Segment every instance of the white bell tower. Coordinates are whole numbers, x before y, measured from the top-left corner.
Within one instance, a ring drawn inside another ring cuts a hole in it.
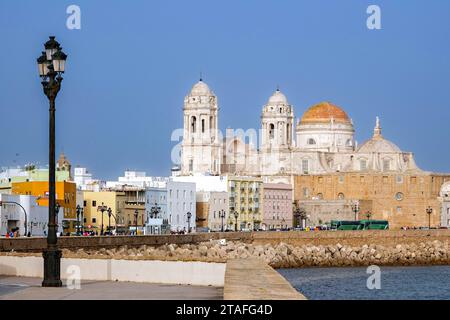
[[[277,88],[274,94],[269,99],[268,103],[263,107],[262,118],[262,134],[261,149],[265,150],[290,148],[292,145],[293,124],[294,118],[292,106],[288,104],[286,96]]]
[[[218,125],[218,110],[217,97],[209,88],[207,84],[200,79],[193,87],[191,91],[184,99],[184,129],[181,156],[182,161],[181,168],[181,175],[204,174],[210,174],[215,175],[220,174],[220,169],[221,165],[220,160],[220,151],[221,153]]]

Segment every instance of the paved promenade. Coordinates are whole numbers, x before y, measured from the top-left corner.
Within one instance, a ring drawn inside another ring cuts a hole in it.
[[[57,288],[44,288],[40,287],[42,279],[36,278],[10,277],[0,276],[0,300],[84,300],[88,299],[111,300],[184,300],[188,299],[197,300],[219,300],[223,299],[223,288],[176,285],[167,285],[124,282],[88,281],[81,282],[81,289],[68,289],[67,287]]]
[[[293,288],[286,279],[260,259],[249,258],[247,259],[233,259],[228,261],[225,275],[224,300],[306,300],[306,297]]]

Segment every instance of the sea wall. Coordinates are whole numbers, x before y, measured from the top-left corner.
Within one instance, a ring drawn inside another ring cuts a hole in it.
[[[224,263],[231,259],[257,258],[276,268],[291,268],[315,266],[347,266],[386,265],[450,265],[450,230],[435,230],[425,231],[351,231],[329,232],[270,232],[236,233],[211,233],[180,236],[111,237],[61,238],[59,242],[62,249],[64,258],[85,259],[148,260],[171,261],[191,261]],[[9,239],[3,242],[3,255],[30,255],[40,256],[36,243],[46,239]]]
[[[196,244],[212,240],[225,239],[229,241],[237,241],[250,244],[269,244],[273,245],[284,243],[297,246],[308,245],[333,245],[337,244],[355,246],[360,246],[373,244],[386,246],[399,244],[416,243],[427,241],[445,241],[450,240],[450,230],[378,230],[356,231],[329,231],[307,232],[298,231],[284,232],[247,232],[199,233],[183,235],[126,236],[80,237],[64,237],[58,238],[58,244],[60,248],[72,249],[85,248],[83,249],[117,248],[122,246],[137,247],[144,245],[157,247],[166,244],[174,244],[178,245],[189,244]],[[42,251],[46,246],[46,238],[0,238],[0,251]]]
[[[277,244],[253,244],[229,241],[225,243],[215,240],[196,244],[185,244],[181,245],[171,244],[157,247],[149,246],[131,247],[123,246],[118,248],[84,249],[71,250],[63,249],[63,257],[77,259],[100,259],[133,260],[180,261],[190,262],[194,261],[201,262],[225,263],[232,259],[259,259],[274,268],[293,268],[319,266],[324,267],[383,265],[450,265],[450,241],[441,241],[437,240],[414,243],[401,243],[386,245],[375,244],[353,245],[344,244],[312,245],[294,245],[281,242]],[[27,256],[32,255],[39,256],[39,253],[1,253],[0,256]]]

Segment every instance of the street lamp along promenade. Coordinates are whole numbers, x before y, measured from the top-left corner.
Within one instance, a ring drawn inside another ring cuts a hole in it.
[[[49,215],[47,241],[47,248],[43,249],[44,267],[44,278],[42,284],[43,287],[61,287],[60,270],[61,250],[58,249],[57,242],[57,221],[55,179],[55,111],[56,113],[55,101],[63,79],[61,75],[65,72],[65,63],[67,56],[62,50],[60,44],[56,41],[54,36],[50,36],[50,39],[44,44],[45,50],[37,60],[39,75],[42,81],[43,90],[49,101],[49,196]]]
[[[235,230],[237,233],[238,229],[238,220],[239,214],[236,210],[234,213],[235,221]]]
[[[104,222],[103,215],[104,217],[104,212],[106,212],[108,208],[104,204],[103,202],[102,205],[97,208],[98,209],[96,210],[101,212],[101,230],[100,235],[103,235],[104,233]]]
[[[225,210],[221,209],[223,210],[219,211],[219,218],[221,218],[221,232],[224,232],[224,220],[226,216],[226,214]]]
[[[354,213],[354,220],[357,221],[358,219],[358,213],[360,209],[359,203],[357,202],[356,202],[351,205],[352,209],[352,210]]]
[[[428,215],[428,228],[430,231],[431,227],[431,216],[433,212],[433,211],[432,207],[428,206],[426,210],[426,212]]]
[[[190,221],[192,216],[192,213],[191,212],[187,212],[187,218],[188,228],[187,232],[190,233],[191,231],[190,225]]]
[[[82,235],[82,227],[80,219],[80,215],[81,216],[83,220],[83,224],[84,226],[84,222],[83,215],[84,209],[79,205],[78,204],[76,208],[77,220],[77,228],[76,232],[77,236],[78,236]]]
[[[137,237],[138,233],[138,222],[139,212],[137,208],[134,213],[135,219],[135,234]]]

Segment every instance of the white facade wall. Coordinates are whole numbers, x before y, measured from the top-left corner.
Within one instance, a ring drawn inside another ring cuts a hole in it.
[[[165,183],[170,179],[167,177],[162,177],[146,176],[146,172],[132,171],[125,171],[123,178],[119,176],[117,181],[106,181],[106,188],[113,188],[111,189],[122,187],[126,185],[129,186],[135,186],[141,188],[147,188],[147,187],[151,188],[155,187],[157,188],[161,188],[165,187]]]
[[[145,200],[145,209],[147,217],[146,230],[146,234],[160,234],[162,231],[162,227],[164,220],[169,222],[169,214],[167,210],[167,188],[153,188],[155,187],[146,189]],[[152,216],[151,212],[153,207],[159,207],[160,211],[156,217]]]
[[[195,232],[196,220],[196,188],[195,183],[174,181],[168,181],[166,186],[167,190],[167,203],[169,215],[169,223],[171,226],[171,230],[176,232],[181,231],[188,231],[188,222],[187,213],[190,212],[191,216],[189,223],[192,232]]]
[[[45,236],[48,228],[48,207],[40,206],[36,204],[36,197],[28,195],[12,195],[0,194],[0,199],[3,203],[0,207],[0,236],[5,236],[7,232],[11,232],[11,228],[18,227],[19,229],[19,234],[22,236],[26,235],[26,232],[30,232],[31,236]],[[62,232],[62,227],[63,209],[60,209],[58,216],[58,232]],[[6,202],[15,202],[20,204],[26,211],[26,216],[22,208],[16,204]]]
[[[227,191],[227,176],[220,176],[198,175],[194,175],[192,176],[180,176],[172,178],[173,181],[186,182],[195,183],[197,192],[204,192],[211,191],[222,192]]]

